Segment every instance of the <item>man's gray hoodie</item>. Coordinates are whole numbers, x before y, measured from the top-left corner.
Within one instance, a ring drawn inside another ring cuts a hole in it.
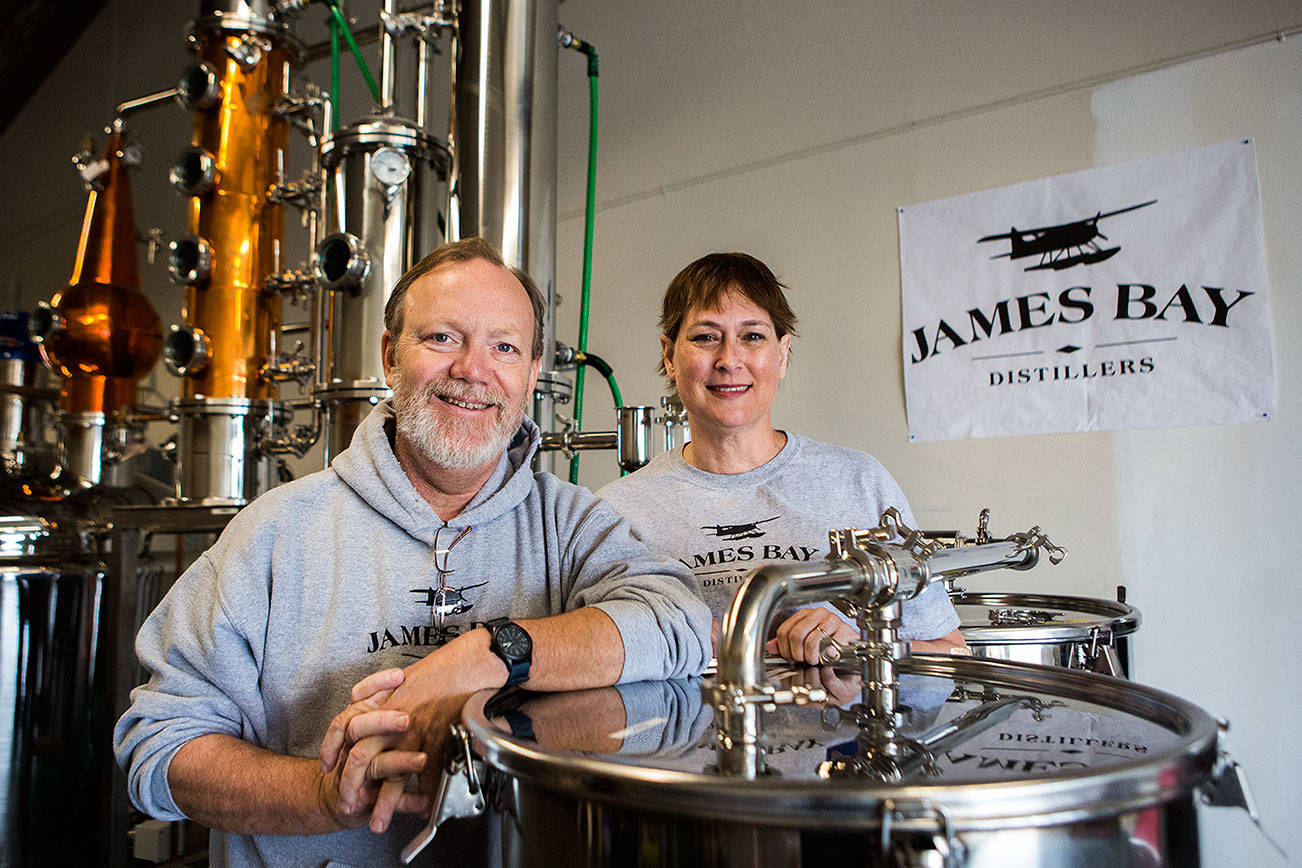
[[[710,615],[685,567],[655,557],[631,535],[628,523],[587,490],[528,468],[539,441],[538,427],[526,419],[488,482],[459,516],[446,526],[408,480],[392,451],[393,411],[385,401],[363,421],[353,440],[328,469],[271,490],[236,515],[218,541],[182,575],[140,631],[135,649],[151,679],[132,693],[132,705],[115,727],[115,748],[134,804],[154,818],[182,818],[166,780],[170,761],[180,747],[200,735],[221,732],[281,754],[315,757],[329,721],[347,705],[351,686],[371,671],[410,664],[450,638],[496,617],[538,618],[592,605],[608,613],[620,630],[625,652],[621,683],[698,674],[710,657]],[[422,823],[415,818],[399,818],[383,837],[363,829],[321,837],[213,835],[213,863],[388,864]],[[436,838],[432,856],[449,855]]]

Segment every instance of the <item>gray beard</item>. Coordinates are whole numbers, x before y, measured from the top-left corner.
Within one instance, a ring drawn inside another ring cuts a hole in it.
[[[454,418],[440,412],[435,404],[441,394],[457,395],[460,390],[451,387],[446,380],[428,383],[421,387],[408,387],[400,369],[393,391],[393,403],[396,413],[396,431],[431,464],[452,469],[473,469],[496,459],[504,452],[521,423],[524,411],[523,400],[516,406],[509,406],[505,395],[493,388],[475,397],[477,401],[496,404],[497,412],[495,420],[490,424]]]

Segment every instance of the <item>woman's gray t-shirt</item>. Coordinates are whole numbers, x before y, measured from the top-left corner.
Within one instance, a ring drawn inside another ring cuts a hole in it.
[[[700,470],[684,460],[682,448],[658,456],[645,467],[602,488],[598,494],[629,519],[636,534],[655,552],[677,558],[693,572],[716,619],[723,614],[749,571],[765,563],[822,560],[828,553],[829,529],[876,527],[885,508],[896,506],[908,526],[916,526],[907,499],[894,479],[876,459],[865,453],[788,433],[786,445],[772,460],[753,470],[738,474],[715,474]],[[957,628],[960,621],[942,585],[937,582],[903,605],[901,639],[935,639]]]

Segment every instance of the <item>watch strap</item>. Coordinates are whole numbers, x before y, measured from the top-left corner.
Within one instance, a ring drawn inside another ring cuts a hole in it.
[[[503,687],[509,687],[520,684],[527,680],[530,674],[532,658],[531,649],[529,654],[524,657],[513,657],[507,654],[497,641],[498,633],[504,628],[509,626],[519,630],[528,636],[527,632],[508,618],[503,617],[490,620],[485,625],[490,633],[490,648],[504,663],[508,670],[508,675]]]

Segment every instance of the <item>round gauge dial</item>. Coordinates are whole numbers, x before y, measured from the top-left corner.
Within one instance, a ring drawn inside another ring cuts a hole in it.
[[[371,163],[371,172],[380,183],[391,187],[400,185],[406,181],[411,172],[411,164],[406,154],[401,151],[391,148],[381,148],[374,153]]]

